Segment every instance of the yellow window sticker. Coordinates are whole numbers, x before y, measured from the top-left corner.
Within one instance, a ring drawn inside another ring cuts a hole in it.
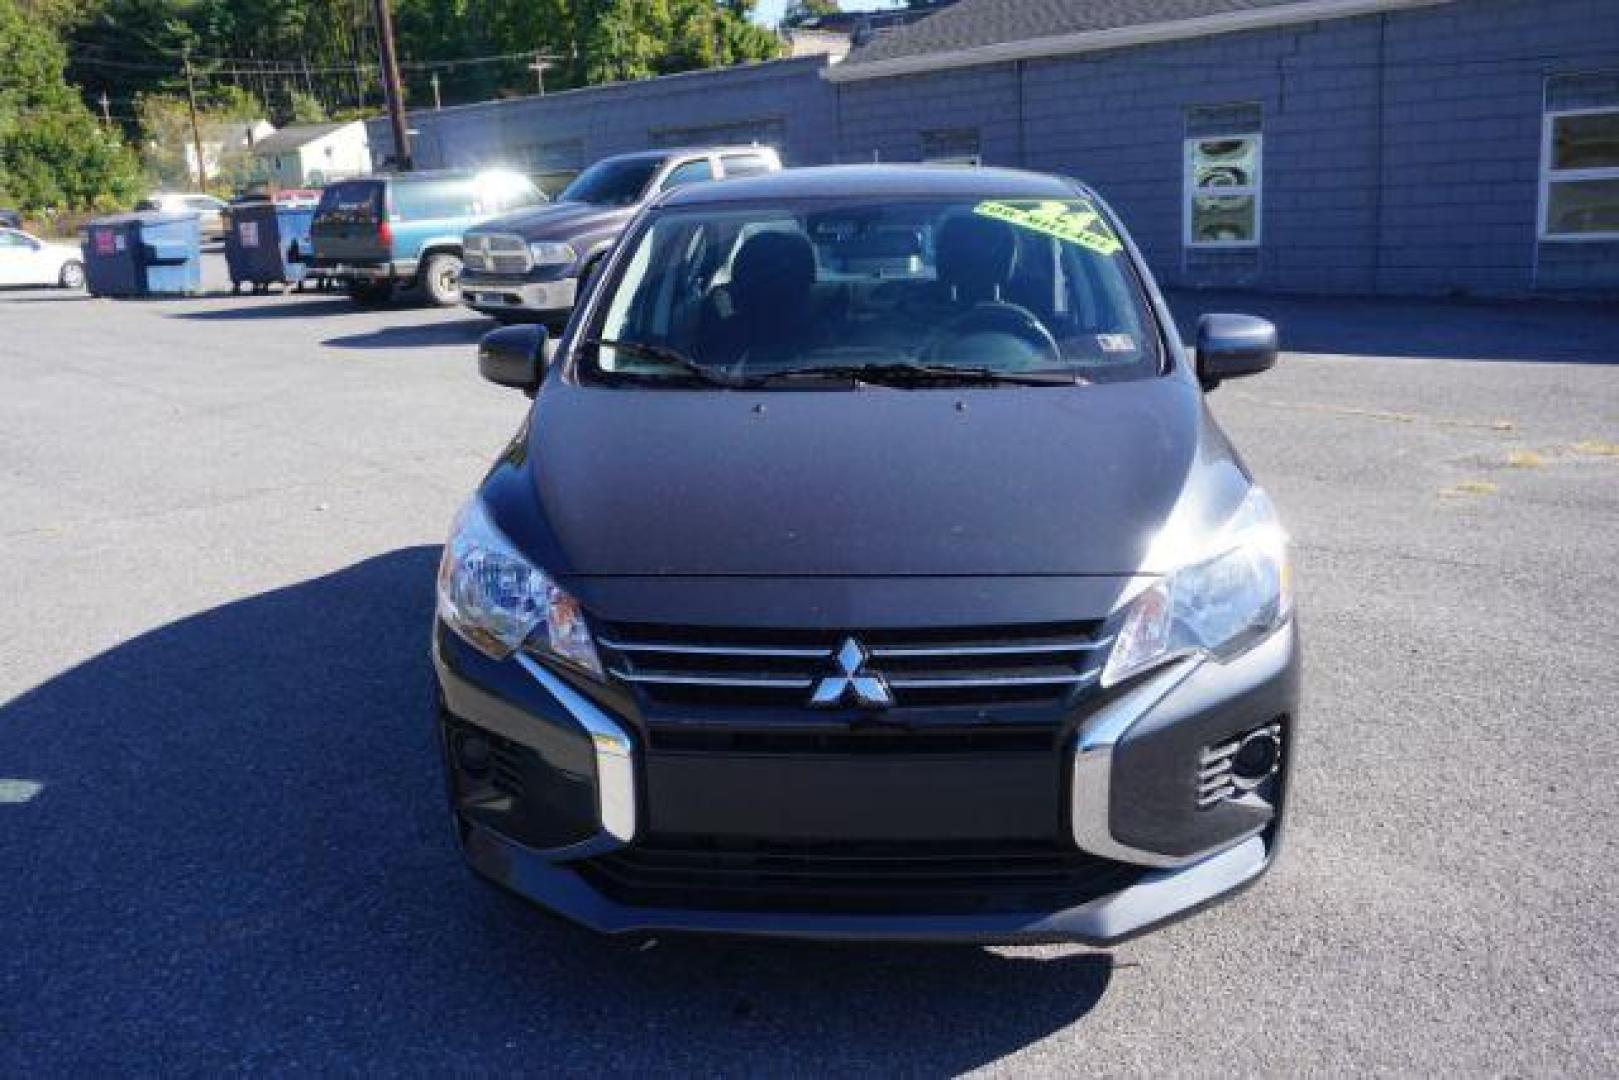
[[[1077,244],[1101,255],[1114,255],[1123,245],[1092,204],[1083,200],[990,200],[978,204],[974,209],[977,214],[1006,222],[1014,226],[1046,234],[1067,242]]]

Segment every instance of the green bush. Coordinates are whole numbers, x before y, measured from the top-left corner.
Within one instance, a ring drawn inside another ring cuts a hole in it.
[[[126,207],[141,186],[135,157],[116,134],[100,127],[72,87],[64,79],[66,52],[47,22],[31,19],[15,0],[0,0],[0,107],[0,191],[8,202],[30,215]]]

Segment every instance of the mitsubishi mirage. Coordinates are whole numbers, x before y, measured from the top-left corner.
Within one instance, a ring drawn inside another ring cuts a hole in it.
[[[1188,352],[1124,227],[1092,191],[1067,179],[1007,170],[858,166],[802,170],[672,191],[641,210],[556,342],[539,326],[496,329],[479,346],[482,374],[534,398],[525,420],[454,522],[439,571],[432,651],[451,821],[465,857],[476,872],[576,922],[609,933],[711,932],[847,939],[1112,943],[1202,908],[1255,882],[1276,854],[1298,727],[1300,664],[1287,540],[1272,504],[1204,406],[1207,392],[1275,364],[1275,328],[1248,316],[1205,315]]]

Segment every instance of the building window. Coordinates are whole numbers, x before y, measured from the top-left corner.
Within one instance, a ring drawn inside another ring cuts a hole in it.
[[[1257,103],[1192,108],[1187,112],[1184,151],[1184,243],[1191,248],[1253,248],[1260,243],[1262,212],[1262,158],[1261,111]]]
[[[979,128],[953,128],[920,132],[921,160],[925,162],[970,165],[980,165],[982,160]]]
[[[754,145],[780,147],[785,144],[785,121],[780,118],[762,118],[714,125],[649,129],[648,135],[651,145],[662,147],[683,147],[721,145],[737,146]]]
[[[1543,240],[1564,241],[1619,240],[1619,74],[1554,78],[1548,82],[1543,130],[1540,196],[1540,236]]]

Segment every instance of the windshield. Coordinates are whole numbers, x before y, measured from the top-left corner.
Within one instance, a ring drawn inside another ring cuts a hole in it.
[[[801,204],[691,208],[659,214],[639,234],[586,334],[580,369],[584,379],[607,382],[772,386],[826,380],[931,383],[950,381],[1078,384],[1149,377],[1160,371],[1158,342],[1121,242],[1093,204],[1078,198],[1062,200],[807,201]]]
[[[333,184],[324,190],[319,201],[316,217],[323,224],[375,225],[382,216],[383,190],[382,184],[372,181]]]
[[[638,202],[652,177],[661,164],[661,159],[653,158],[609,159],[596,163],[575,178],[561,193],[558,200],[616,206],[628,206]]]

